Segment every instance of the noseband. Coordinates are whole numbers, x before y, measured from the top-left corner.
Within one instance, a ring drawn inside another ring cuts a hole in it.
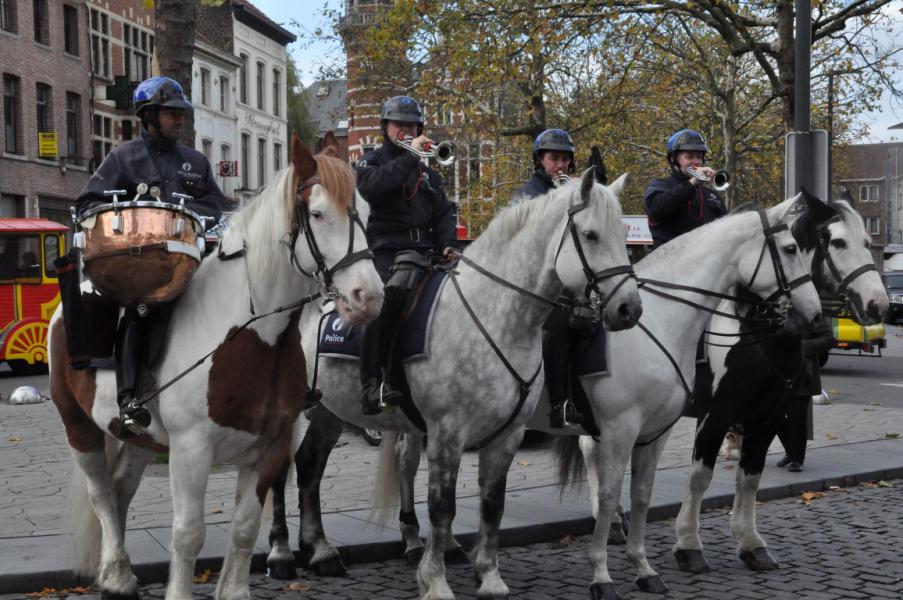
[[[289,241],[290,262],[296,270],[304,275],[316,279],[324,291],[324,296],[334,300],[341,296],[334,284],[334,275],[340,271],[361,260],[373,259],[373,253],[369,248],[354,252],[355,226],[359,227],[364,235],[366,235],[364,226],[356,209],[356,195],[354,195],[347,209],[349,220],[349,239],[348,248],[345,255],[330,268],[326,264],[325,258],[318,245],[310,223],[309,207],[305,199],[305,193],[315,185],[320,184],[320,180],[315,174],[298,184]],[[297,260],[296,245],[302,232],[317,268],[312,272],[306,271]]]
[[[848,275],[844,277],[834,262],[829,251],[830,236],[829,231],[829,226],[833,223],[842,221],[840,215],[836,215],[818,227],[818,239],[815,261],[824,260],[828,267],[830,272],[838,284],[837,294],[840,296],[845,296],[847,290],[854,280],[862,275],[871,271],[877,271],[877,266],[873,263],[864,264],[854,270]],[[828,235],[822,235],[823,232]]]

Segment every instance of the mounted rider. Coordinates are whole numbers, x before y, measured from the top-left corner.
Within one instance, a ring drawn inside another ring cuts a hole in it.
[[[551,428],[559,428],[582,422],[570,399],[570,371],[575,347],[582,336],[583,328],[579,327],[572,328],[571,312],[560,307],[553,309],[544,325],[546,332],[543,342],[543,361],[546,387],[550,406],[549,418]],[[538,135],[533,142],[533,157],[534,173],[512,196],[509,206],[513,206],[523,201],[546,194],[568,181],[575,169],[575,146],[569,133],[561,129],[548,129]]]
[[[653,250],[676,237],[726,214],[727,208],[718,193],[701,180],[687,173],[688,168],[693,169],[707,177],[713,178],[716,172],[703,164],[709,149],[703,136],[697,131],[690,129],[682,129],[671,135],[666,144],[666,155],[671,171],[668,177],[652,180],[644,194],[644,204],[653,240]]]
[[[380,147],[364,154],[357,165],[357,188],[372,210],[367,225],[368,243],[374,254],[374,265],[384,282],[388,281],[395,263],[407,260],[418,260],[418,253],[426,261],[429,253],[440,254],[448,260],[457,248],[455,206],[446,197],[440,175],[420,160],[416,155],[395,142],[406,139],[414,150],[424,150],[434,142],[423,133],[424,118],[420,105],[410,96],[395,96],[385,102],[380,114],[383,142]],[[397,405],[402,401],[402,393],[390,387],[386,374],[392,337],[407,302],[408,293],[404,286],[396,286],[391,283],[387,286],[383,306],[378,318],[364,328],[361,342],[360,375],[363,391],[361,402],[363,415],[380,414],[382,404]]]
[[[128,198],[135,197],[140,183],[146,188],[159,190],[158,200],[175,204],[180,201],[172,193],[191,196],[185,207],[207,219],[207,225],[217,224],[225,207],[225,197],[215,181],[209,162],[203,154],[178,142],[186,114],[194,111],[179,82],[167,77],[154,77],[139,83],[133,94],[133,100],[142,128],[139,136],[113,149],[98,167],[75,202],[75,206],[80,216],[93,207],[111,202],[104,194],[104,190],[126,190]],[[149,310],[133,306],[125,307],[124,316],[120,319],[115,342],[116,373],[122,437],[145,434],[152,418],[146,408],[135,404],[139,376],[159,359],[172,308],[164,304]]]

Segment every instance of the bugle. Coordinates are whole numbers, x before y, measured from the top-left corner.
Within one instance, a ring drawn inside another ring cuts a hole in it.
[[[730,175],[728,171],[724,170],[717,170],[711,178],[702,172],[691,167],[686,167],[685,173],[703,182],[711,182],[714,190],[719,191],[724,191],[730,187]]]
[[[455,151],[455,144],[449,140],[443,141],[438,144],[427,143],[422,149],[415,149],[411,144],[413,138],[409,137],[405,137],[395,141],[396,144],[407,150],[417,156],[423,158],[434,158],[439,165],[443,166],[447,166],[451,164],[456,160]]]

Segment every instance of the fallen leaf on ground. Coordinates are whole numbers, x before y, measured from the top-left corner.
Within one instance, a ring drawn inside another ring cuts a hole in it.
[[[574,542],[576,538],[570,534],[566,534],[562,539],[561,537],[560,543],[563,545],[569,545]]]
[[[882,480],[878,482],[877,483],[877,487],[884,488],[891,488],[895,486],[891,483],[887,481]]]
[[[522,466],[529,466],[531,463],[528,461],[524,460],[520,460],[519,462],[518,460],[518,464]]]
[[[194,577],[194,583],[206,583],[212,575],[212,571],[209,569],[205,569],[198,575]]]
[[[7,441],[13,442],[17,442],[22,441],[22,438],[18,437],[12,437]]]
[[[867,481],[865,482],[861,482],[857,485],[861,488],[869,489],[873,489],[878,487],[878,484],[872,481]]]
[[[897,432],[886,432],[883,436],[887,439],[896,439],[900,437],[900,434]]]
[[[210,512],[212,513],[210,514],[219,514],[223,512],[223,509],[220,507],[213,507]]]
[[[804,505],[809,506],[811,505],[812,500],[826,496],[824,492],[809,492],[804,492],[801,496],[801,500]]]
[[[287,591],[308,591],[311,589],[311,585],[299,583],[297,582],[293,582],[288,585],[285,589]]]
[[[838,439],[838,436],[835,434],[831,432],[826,432],[826,434],[825,434],[827,439],[832,440]]]

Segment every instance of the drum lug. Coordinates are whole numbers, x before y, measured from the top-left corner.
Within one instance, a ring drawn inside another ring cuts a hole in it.
[[[197,240],[197,246],[199,251],[202,257],[205,253],[206,247],[206,241],[204,237],[203,236],[199,236]]]
[[[74,234],[73,239],[73,247],[79,249],[84,249],[86,244],[85,235],[83,231],[79,231]]]
[[[112,228],[114,234],[123,234],[123,222],[121,214],[115,214],[112,220]]]
[[[173,235],[181,237],[184,231],[184,218],[180,217],[174,222],[173,231]]]

